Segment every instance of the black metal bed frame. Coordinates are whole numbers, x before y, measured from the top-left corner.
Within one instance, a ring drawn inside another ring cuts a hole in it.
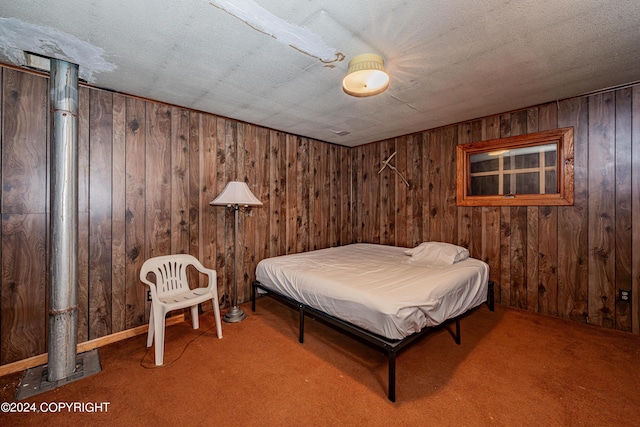
[[[399,352],[434,329],[436,327],[426,327],[419,331],[400,340],[392,340],[366,330],[358,326],[335,317],[293,299],[280,293],[266,288],[259,281],[253,281],[252,286],[252,311],[256,312],[256,296],[258,287],[267,295],[286,304],[299,309],[300,317],[299,322],[299,342],[304,343],[304,318],[306,314],[325,322],[343,332],[361,339],[386,353],[388,361],[388,399],[394,403],[396,399],[396,357]],[[487,302],[490,311],[494,311],[494,281],[488,281]],[[456,328],[454,338],[456,343],[460,344],[460,315],[445,322],[442,326],[455,320]]]

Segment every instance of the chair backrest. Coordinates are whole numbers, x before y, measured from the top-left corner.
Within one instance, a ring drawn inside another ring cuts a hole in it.
[[[154,284],[148,280],[147,275],[154,272],[155,278],[155,285],[158,296],[162,298],[181,293],[189,290],[187,267],[190,265],[200,265],[199,261],[193,256],[186,254],[178,254],[174,255],[170,255],[154,257],[145,261],[141,269],[140,278],[145,284]]]

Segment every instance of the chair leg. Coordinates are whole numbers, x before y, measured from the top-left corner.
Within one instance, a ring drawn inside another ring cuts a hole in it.
[[[162,313],[156,313],[156,317],[154,330],[155,336],[155,363],[157,367],[163,365],[164,341],[164,335],[165,323],[164,312],[161,317],[158,315]]]
[[[153,309],[152,307],[150,314],[148,332],[147,343],[147,347],[149,347],[152,345],[154,336],[154,318]]]
[[[198,305],[195,305],[191,307],[191,311],[192,323],[193,329],[198,329],[199,327],[199,320]]]
[[[217,299],[216,298],[212,298],[214,312],[214,316],[216,324],[217,336],[220,340],[222,337],[222,331],[221,324],[220,311]]]

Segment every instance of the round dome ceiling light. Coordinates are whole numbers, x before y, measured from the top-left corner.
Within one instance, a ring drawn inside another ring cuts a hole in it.
[[[350,60],[347,73],[343,80],[342,86],[345,93],[357,97],[363,97],[372,96],[381,93],[386,90],[389,84],[389,76],[384,67],[384,61],[382,57],[375,54],[362,54],[356,56]]]

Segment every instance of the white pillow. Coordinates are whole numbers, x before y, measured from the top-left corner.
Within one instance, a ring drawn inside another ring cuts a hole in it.
[[[432,267],[445,267],[468,258],[470,253],[466,248],[443,242],[425,242],[414,248],[406,250],[405,253],[411,257],[407,263]]]

